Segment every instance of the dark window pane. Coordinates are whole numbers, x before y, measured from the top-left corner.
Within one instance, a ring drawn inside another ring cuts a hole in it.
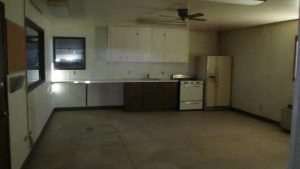
[[[28,85],[31,85],[39,81],[40,80],[39,67],[40,67],[39,60],[39,36],[38,32],[34,30],[29,27],[26,27],[27,39],[27,77]]]
[[[83,38],[69,38],[58,37],[54,38],[54,48],[55,46],[54,55],[55,59],[54,62],[55,68],[60,69],[84,69],[85,67],[85,39]]]

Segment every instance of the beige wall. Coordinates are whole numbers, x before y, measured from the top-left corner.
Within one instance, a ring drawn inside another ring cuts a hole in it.
[[[5,5],[5,12],[6,18],[21,26],[24,26],[24,0],[1,0]]]
[[[195,58],[204,56],[213,55],[219,55],[218,37],[218,33],[217,32],[213,32],[207,31],[208,32],[198,31],[193,30],[191,31],[190,32],[190,61],[189,65],[190,71],[192,74],[195,74]]]
[[[52,98],[53,98],[51,90],[51,82],[50,84],[51,76],[51,72],[52,50],[52,40],[51,25],[46,18],[37,11],[31,4],[28,0],[26,0],[25,7],[25,14],[27,18],[28,18],[43,29],[45,34],[45,66],[46,80],[44,83],[28,93],[28,105],[29,131],[32,135],[33,140],[36,141],[47,121],[53,109],[53,103]]]
[[[281,109],[292,103],[293,83],[292,79],[293,73],[293,67],[295,44],[295,38],[298,26],[296,21],[291,21],[289,22],[278,23],[229,32],[221,33],[220,36],[220,52],[224,55],[233,56],[233,71],[232,94],[232,106],[235,108],[266,117],[273,120],[280,121]]]

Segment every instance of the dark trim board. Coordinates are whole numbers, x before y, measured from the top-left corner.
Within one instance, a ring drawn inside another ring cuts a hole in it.
[[[232,107],[231,110],[235,111],[237,113],[251,117],[259,120],[262,121],[275,125],[279,127],[280,127],[280,122],[270,119],[269,119],[265,117],[260,116],[252,113],[248,112],[238,109]]]
[[[73,111],[88,110],[123,110],[124,108],[124,106],[92,106],[90,107],[60,107],[53,109],[56,111],[54,112],[63,111]]]

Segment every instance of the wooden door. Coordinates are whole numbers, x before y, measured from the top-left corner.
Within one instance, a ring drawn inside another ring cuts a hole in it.
[[[4,15],[4,7],[3,3],[0,2],[0,168],[3,169],[9,169],[10,167],[10,160],[9,129],[9,119],[7,105],[8,104],[7,97],[7,82],[6,77],[8,72],[8,68],[7,67],[8,63],[6,54],[5,50],[6,42],[5,38],[6,33],[5,29],[6,25],[5,23],[6,23]]]
[[[178,94],[179,90],[178,87],[178,83],[161,83],[161,84],[163,87],[164,92],[163,95],[163,109],[166,110],[176,110],[178,106]]]
[[[216,96],[216,106],[230,106],[231,90],[231,57],[227,56],[221,56],[217,58],[217,84],[216,91],[217,89]]]

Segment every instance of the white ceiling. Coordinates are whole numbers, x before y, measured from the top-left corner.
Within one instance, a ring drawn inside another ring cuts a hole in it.
[[[269,0],[265,3],[261,5],[251,6],[238,5],[210,2],[206,2],[199,0],[70,0],[70,12],[66,14],[63,10],[49,8],[46,4],[47,0],[32,0],[32,1],[53,24],[79,24],[100,26],[115,25],[129,25],[134,24],[136,19],[146,19],[167,21],[170,18],[163,18],[158,15],[168,15],[177,16],[176,8],[183,7],[187,7],[192,10],[191,13],[196,12],[200,12],[205,14],[205,18],[209,21],[201,22],[189,21],[190,29],[209,30],[218,30],[218,31],[234,29],[258,25],[297,19],[299,11],[299,0]]]

